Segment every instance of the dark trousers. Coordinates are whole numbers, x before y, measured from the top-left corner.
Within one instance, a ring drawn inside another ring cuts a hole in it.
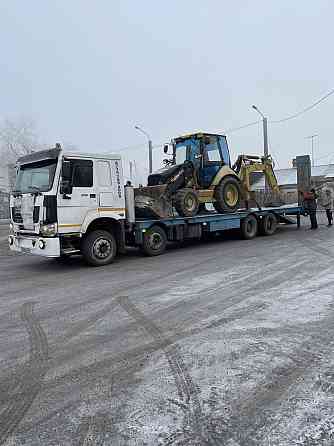
[[[309,211],[309,213],[311,224],[311,228],[314,229],[318,228],[317,218],[316,215],[316,211]]]
[[[328,221],[328,224],[331,225],[332,225],[333,217],[331,209],[326,209],[326,213]]]

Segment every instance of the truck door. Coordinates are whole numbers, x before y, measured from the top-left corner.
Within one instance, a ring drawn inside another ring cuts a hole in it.
[[[96,189],[94,184],[93,165],[93,161],[85,159],[75,159],[73,158],[69,160],[71,164],[72,186],[72,193],[63,195],[59,193],[57,197],[58,213],[58,222],[59,232],[63,233],[74,232],[79,232],[82,224],[89,210],[97,208],[97,200]]]
[[[122,168],[120,160],[96,160],[96,166],[98,193],[98,198],[99,208],[109,208],[114,209],[117,211],[124,211],[124,186],[122,183],[123,179]]]

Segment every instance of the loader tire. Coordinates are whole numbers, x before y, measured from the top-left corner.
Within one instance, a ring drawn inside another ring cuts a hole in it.
[[[181,189],[176,193],[174,202],[175,208],[180,216],[185,217],[189,217],[194,216],[198,213],[199,209],[199,203],[198,198],[195,192],[191,189]]]
[[[273,235],[276,231],[278,225],[278,221],[276,215],[273,213],[268,213],[262,217],[259,227],[259,231],[261,235],[268,236]]]
[[[167,243],[167,238],[165,230],[161,226],[154,225],[146,231],[143,235],[143,243],[141,246],[141,251],[147,256],[154,256],[161,255],[165,251]]]
[[[222,179],[220,183],[216,187],[214,193],[214,197],[216,201],[212,202],[214,207],[218,213],[229,213],[236,212],[239,207],[241,198],[241,194],[240,183],[238,179],[232,176],[230,176]]]
[[[81,251],[85,260],[89,265],[94,266],[101,266],[106,265],[112,263],[116,255],[117,251],[117,244],[114,235],[110,232],[103,230],[96,230],[87,234],[82,241],[81,247]]]

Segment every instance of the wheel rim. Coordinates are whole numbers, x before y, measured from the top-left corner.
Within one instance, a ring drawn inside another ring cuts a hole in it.
[[[196,207],[196,202],[195,197],[190,194],[185,197],[185,206],[189,211],[193,211]]]
[[[154,250],[158,250],[162,247],[163,243],[163,240],[162,236],[158,233],[152,233],[149,237],[149,241],[150,247]]]
[[[95,257],[96,258],[100,260],[104,260],[112,256],[113,252],[113,247],[111,242],[109,239],[103,238],[101,237],[96,240],[93,245],[93,253]]]
[[[225,190],[225,200],[226,204],[230,207],[233,207],[237,205],[239,198],[239,193],[238,189],[235,184],[230,183],[226,185]]]

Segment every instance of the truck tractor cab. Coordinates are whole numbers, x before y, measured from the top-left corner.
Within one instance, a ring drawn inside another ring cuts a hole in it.
[[[148,187],[141,190],[141,204],[145,195],[150,197],[152,203],[152,198],[156,198],[155,206],[158,200],[170,203],[170,207],[164,205],[164,209],[170,209],[174,206],[179,215],[189,217],[197,214],[200,208],[206,203],[211,203],[219,213],[234,212],[238,209],[241,197],[240,181],[238,175],[231,169],[230,158],[226,137],[222,135],[205,133],[194,133],[175,138],[171,141],[172,151],[172,158],[165,161],[165,168],[150,175],[148,179]],[[164,152],[168,154],[170,145],[164,146]]]
[[[49,257],[59,257],[81,252],[89,263],[96,265],[110,263],[117,251],[123,250],[122,229],[125,218],[125,196],[121,157],[117,154],[105,154],[69,152],[62,150],[59,144],[55,148],[32,153],[21,157],[17,162],[17,173],[16,184],[10,198],[11,224],[11,233],[9,239],[10,248],[14,251],[23,252]]]

